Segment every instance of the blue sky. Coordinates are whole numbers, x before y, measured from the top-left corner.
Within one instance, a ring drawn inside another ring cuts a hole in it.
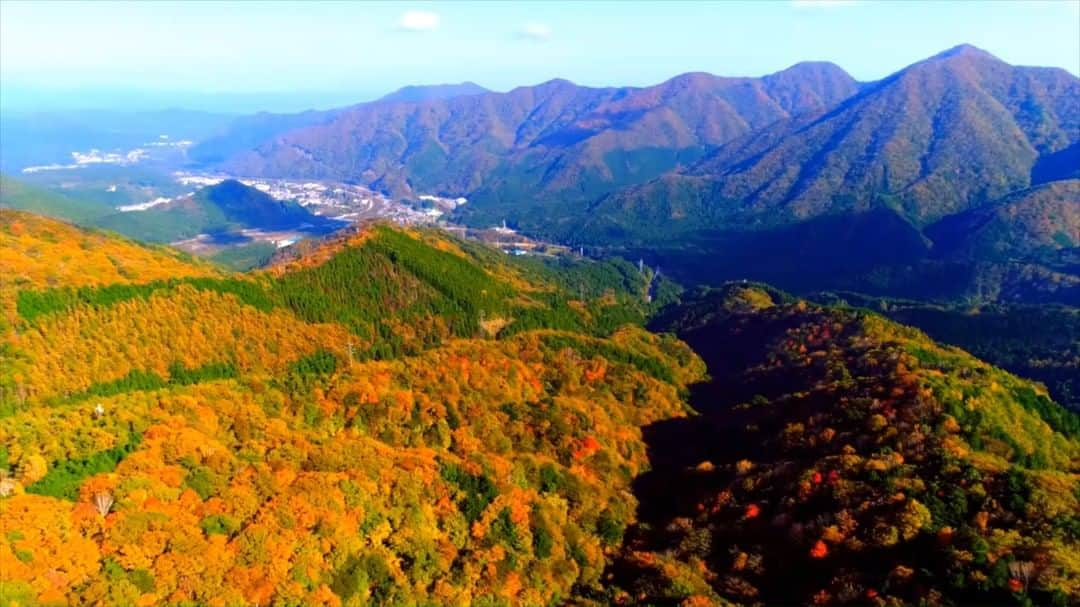
[[[436,2],[352,3],[348,2],[24,3],[4,0],[0,7],[0,93],[21,101],[21,91],[54,89],[69,93],[83,91],[89,100],[110,90],[185,92],[190,100],[218,94],[253,94],[317,106],[364,100],[404,85],[472,80],[499,91],[560,76],[587,85],[649,85],[686,71],[700,70],[725,75],[762,75],[804,60],[832,60],[861,80],[878,79],[910,63],[965,41],[985,49],[1011,63],[1058,66],[1080,73],[1080,0],[923,2],[858,0],[723,2]]]

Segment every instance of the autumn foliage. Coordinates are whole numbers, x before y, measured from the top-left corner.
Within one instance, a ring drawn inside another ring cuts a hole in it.
[[[451,244],[440,248],[384,229],[379,238],[362,239],[312,265],[294,264],[285,272],[247,277],[206,276],[217,282],[171,281],[148,270],[132,289],[106,289],[110,275],[88,282],[30,266],[12,299],[33,303],[34,314],[12,316],[5,330],[4,406],[0,420],[0,473],[5,474],[0,584],[4,604],[192,605],[538,605],[602,593],[603,573],[636,509],[630,482],[648,466],[640,428],[657,420],[685,415],[683,386],[702,377],[703,365],[683,343],[630,326],[612,330],[566,331],[563,326],[591,327],[592,315],[619,302],[560,309],[558,287],[491,258],[476,266]],[[477,329],[480,316],[513,315],[515,305],[529,306],[530,325],[492,337]],[[19,234],[18,248],[32,250],[36,218],[18,216],[3,228]],[[49,221],[47,235],[60,248],[83,234]],[[347,272],[358,267],[374,269],[379,291]],[[325,307],[300,291],[313,285],[337,301]],[[383,331],[399,345],[371,354]],[[525,303],[506,277],[532,285]],[[121,245],[105,238],[121,266],[129,264]],[[469,292],[469,280],[490,289],[492,299]],[[382,255],[412,256],[400,266],[386,264]],[[238,279],[261,291],[229,286]],[[362,298],[374,308],[353,312]],[[50,290],[89,286],[78,293]]]
[[[816,307],[757,286],[741,285],[688,301],[655,322],[683,338],[645,331],[644,277],[630,264],[562,260],[556,263],[523,262],[431,232],[375,227],[328,243],[265,272],[231,276],[180,256],[18,213],[3,212],[0,223],[5,271],[0,378],[0,602],[4,605],[514,605],[935,604],[1018,601],[1067,604],[1080,596],[1076,424],[1040,388],[866,312]]]
[[[693,404],[704,416],[672,424],[680,433],[650,445],[658,463],[638,499],[658,506],[627,533],[625,550],[612,569],[621,586],[643,604],[707,598],[714,603],[897,605],[1008,604],[1030,600],[1036,604],[1065,605],[1080,599],[1080,447],[1069,413],[1047,399],[1040,388],[979,361],[956,349],[939,347],[922,334],[864,311],[816,307],[762,287],[735,285],[699,296],[657,323],[676,331],[706,358],[713,381],[695,392]],[[1026,571],[1030,583],[1018,588],[1016,571]],[[670,463],[661,457],[670,452],[682,458]]]

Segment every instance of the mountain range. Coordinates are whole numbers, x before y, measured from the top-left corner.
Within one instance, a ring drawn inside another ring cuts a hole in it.
[[[909,67],[881,81],[864,86],[859,93],[824,113],[785,121],[721,147],[696,165],[635,189],[619,193],[593,207],[594,214],[609,221],[629,223],[639,208],[654,215],[661,200],[669,211],[668,220],[678,224],[681,218],[698,230],[692,219],[709,219],[714,225],[786,223],[817,216],[882,207],[892,208],[916,226],[925,226],[946,216],[986,204],[1032,185],[1035,166],[1076,145],[1080,136],[1080,79],[1061,69],[1013,67],[974,47],[961,46]],[[1038,176],[1041,181],[1070,177],[1070,173],[1050,171]]]
[[[389,103],[381,101],[350,107],[328,122],[275,137],[226,161],[223,166],[240,175],[283,175],[357,180],[396,194],[435,192],[556,192],[569,195],[590,194],[657,175],[676,166],[679,161],[699,157],[705,149],[793,115],[827,108],[857,91],[855,80],[834,65],[808,63],[762,78],[724,78],[701,73],[685,74],[653,87],[588,88],[560,79],[503,93],[472,94],[450,98]]]
[[[559,79],[502,93],[478,92],[441,99],[435,94],[362,104],[320,116],[316,124],[278,130],[254,144],[249,138],[218,165],[234,174],[350,180],[405,198],[427,193],[468,197],[455,218],[471,225],[506,223],[529,234],[610,253],[644,258],[688,282],[714,282],[735,278],[765,279],[790,288],[853,288],[885,294],[941,299],[1010,297],[1033,301],[1078,301],[1076,186],[1080,156],[1080,79],[1062,69],[1012,66],[971,45],[961,45],[905,68],[881,80],[861,83],[830,63],[802,63],[762,78],[728,78],[692,72],[651,87],[586,88]]]

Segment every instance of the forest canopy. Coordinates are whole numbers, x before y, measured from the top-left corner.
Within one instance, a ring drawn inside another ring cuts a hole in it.
[[[810,304],[761,285],[737,283],[672,302],[678,289],[665,287],[661,302],[650,270],[617,260],[521,260],[432,231],[372,225],[278,257],[268,269],[235,275],[161,248],[148,247],[21,213],[2,212],[0,226],[5,277],[0,374],[0,602],[6,605],[461,605],[954,604],[970,602],[1068,604],[1080,598],[1077,417],[1054,402],[1044,389],[866,310]]]

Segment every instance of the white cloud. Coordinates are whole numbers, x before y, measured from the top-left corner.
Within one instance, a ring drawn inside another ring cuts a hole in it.
[[[519,37],[540,41],[546,40],[551,37],[552,31],[550,27],[543,23],[535,22],[531,22],[524,25],[519,32]]]
[[[792,0],[792,5],[797,8],[835,8],[855,5],[858,0]]]
[[[440,21],[439,14],[428,11],[412,10],[402,14],[399,20],[399,28],[410,31],[430,31],[438,28]]]

